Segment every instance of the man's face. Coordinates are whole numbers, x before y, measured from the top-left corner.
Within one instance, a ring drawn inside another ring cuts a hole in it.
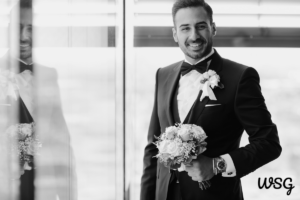
[[[173,28],[173,35],[175,42],[177,42],[179,46],[185,55],[186,59],[193,64],[205,56],[210,53],[213,43],[213,37],[215,33],[216,29],[215,24],[210,22],[208,15],[203,7],[189,7],[187,8],[183,8],[178,11],[175,16],[174,23],[175,21],[175,28]]]
[[[23,8],[21,9],[20,10],[20,58],[25,61],[31,61],[32,53],[32,11],[31,9],[27,9]]]

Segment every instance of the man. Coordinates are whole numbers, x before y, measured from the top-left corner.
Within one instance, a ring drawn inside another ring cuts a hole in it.
[[[281,148],[276,127],[271,120],[271,116],[266,107],[259,83],[259,77],[255,69],[222,58],[213,47],[213,38],[216,34],[216,26],[213,20],[213,12],[210,6],[203,0],[178,0],[174,3],[172,12],[174,25],[173,36],[185,56],[185,60],[157,70],[154,106],[151,118],[148,136],[148,144],[145,149],[144,160],[144,169],[141,184],[141,200],[194,200],[219,199],[242,200],[243,196],[240,179],[258,168],[275,159],[281,154]],[[174,126],[174,123],[195,124],[203,128],[207,135],[207,150],[191,162],[183,172],[173,171],[166,167],[154,157],[159,152],[153,143],[160,134],[169,126]],[[220,77],[220,87],[215,87],[210,94],[204,94],[205,89],[200,81],[202,74],[209,70],[214,70]],[[240,140],[244,130],[248,133],[250,145],[239,148]],[[203,190],[199,188],[199,182],[204,186]],[[210,180],[210,187],[204,181]]]
[[[40,152],[40,156],[34,158],[34,162],[26,166],[20,166],[21,170],[20,185],[20,200],[49,199],[71,200],[76,199],[76,181],[72,149],[70,146],[70,136],[62,111],[60,99],[59,88],[57,82],[57,74],[55,69],[43,66],[33,63],[32,54],[32,4],[31,0],[21,0],[19,10],[20,35],[19,36],[20,42],[18,47],[19,51],[10,50],[1,60],[0,65],[0,69],[7,69],[15,73],[15,78],[17,85],[17,100],[8,97],[8,104],[11,108],[19,110],[17,123],[30,123],[34,122],[36,125],[36,131],[42,143],[42,147]],[[18,55],[13,54],[18,51]],[[18,9],[15,7],[13,12]]]

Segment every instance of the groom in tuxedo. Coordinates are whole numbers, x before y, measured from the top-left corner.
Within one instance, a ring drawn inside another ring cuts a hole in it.
[[[240,200],[244,199],[240,179],[260,167],[277,158],[282,153],[276,126],[272,121],[261,92],[259,76],[255,69],[221,57],[213,47],[213,38],[216,34],[216,26],[213,20],[213,12],[210,6],[203,0],[177,0],[173,6],[172,13],[174,26],[173,31],[173,36],[185,56],[185,60],[172,64],[157,71],[154,104],[148,134],[148,142],[144,154],[144,165],[141,183],[141,200],[217,200],[221,199]],[[162,163],[158,162],[154,156],[158,154],[158,150],[153,143],[160,134],[164,132],[167,127],[174,126],[175,123],[194,124],[202,127],[207,135],[207,150],[187,165],[185,171],[180,172],[171,170]],[[200,81],[202,74],[209,70],[214,70],[220,77],[220,87],[211,88],[212,94],[206,95],[203,85]],[[244,147],[239,147],[241,136],[245,130],[249,137],[249,144]],[[204,186],[200,190],[198,181]],[[210,180],[210,187],[205,181]]]
[[[12,16],[17,16],[19,24],[19,40],[18,51],[10,50],[0,61],[0,69],[12,71],[15,75],[18,90],[16,99],[7,98],[10,111],[18,110],[17,119],[12,121],[9,125],[17,123],[36,123],[36,128],[35,133],[37,133],[42,144],[39,156],[24,170],[23,162],[21,165],[20,187],[19,200],[47,199],[52,200],[58,199],[63,200],[76,200],[76,175],[74,165],[73,154],[70,142],[70,135],[63,115],[57,78],[57,73],[55,69],[34,63],[32,55],[33,40],[32,27],[33,16],[31,0],[20,0],[19,4],[12,9]],[[13,52],[18,52],[16,56]]]

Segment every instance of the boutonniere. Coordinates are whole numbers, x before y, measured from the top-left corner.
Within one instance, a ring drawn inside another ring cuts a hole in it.
[[[18,87],[15,79],[15,75],[13,72],[6,70],[1,70],[0,68],[0,100],[3,100],[9,96],[16,100],[17,100],[17,93]]]
[[[202,90],[203,90],[202,94],[200,98],[200,102],[201,101],[206,97],[209,97],[210,100],[217,100],[212,90],[213,89],[216,87],[217,87],[223,90],[224,86],[220,81],[220,77],[216,72],[212,70],[208,70],[207,72],[203,73],[200,79],[200,81],[202,85]]]

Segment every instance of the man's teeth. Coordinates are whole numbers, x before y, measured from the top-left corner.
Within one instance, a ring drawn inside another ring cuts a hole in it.
[[[201,46],[201,44],[190,44],[191,47],[197,47]]]
[[[30,45],[28,44],[20,44],[20,47],[28,47]]]

